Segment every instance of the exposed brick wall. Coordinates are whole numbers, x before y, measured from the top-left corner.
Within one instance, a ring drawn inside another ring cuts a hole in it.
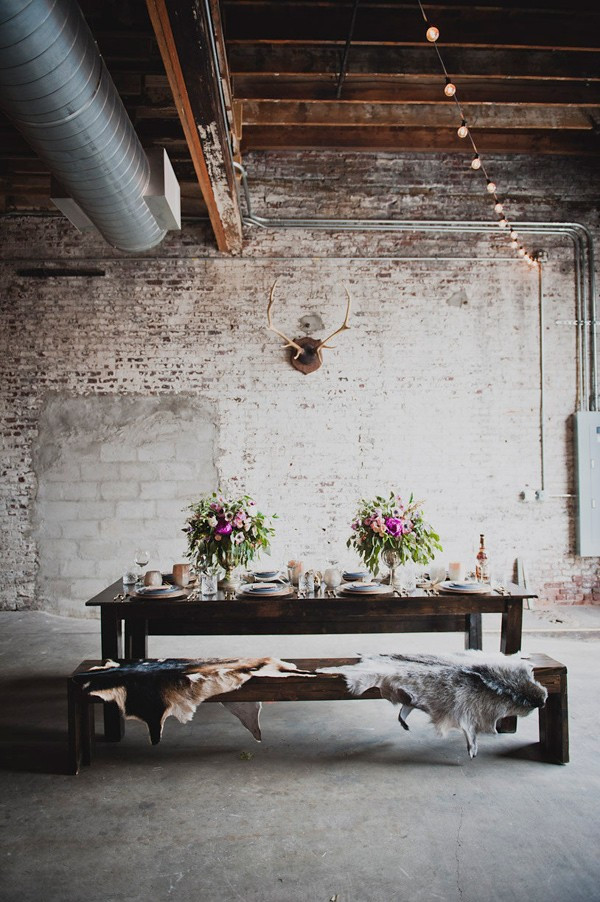
[[[558,497],[524,505],[518,493],[540,484],[538,318],[537,276],[510,255],[501,237],[249,230],[243,256],[234,260],[217,254],[203,223],[190,224],[140,259],[131,259],[58,220],[4,219],[0,250],[2,465],[0,496],[3,568],[0,602],[6,608],[43,606],[76,612],[93,586],[76,584],[89,576],[99,585],[119,573],[146,531],[166,567],[176,554],[181,506],[212,483],[253,493],[264,511],[281,515],[273,554],[278,562],[297,555],[319,565],[330,559],[351,560],[344,546],[356,498],[393,487],[425,499],[428,517],[442,532],[445,559],[472,559],[479,531],[486,533],[495,572],[504,579],[515,557],[524,558],[530,583],[549,601],[599,602],[598,560],[575,558],[573,499]],[[490,208],[481,186],[458,158],[315,154],[255,154],[247,160],[256,210],[261,215],[489,219]],[[551,496],[573,493],[571,415],[577,404],[574,331],[555,322],[574,318],[573,257],[568,241],[557,237],[531,242],[549,250],[545,267],[547,490]],[[507,159],[494,160],[494,179],[512,185],[514,218],[583,221],[596,231],[598,212],[592,169],[586,161]],[[166,471],[185,453],[188,468],[195,458],[187,433],[169,437],[167,460],[133,426],[140,418],[130,417],[121,441],[103,426],[106,397],[165,403],[180,424],[195,404],[212,437],[198,452],[199,468],[179,480]],[[342,281],[350,287],[354,305],[352,330],[338,337],[319,371],[306,378],[291,368],[276,336],[264,330],[267,294],[275,277],[281,276],[276,321],[285,333],[299,335],[298,320],[307,312],[319,312],[328,331],[340,325],[344,304]],[[77,519],[87,493],[99,537],[127,506],[127,522],[114,550],[69,545],[74,527],[56,509],[44,517],[44,505],[75,502]],[[90,420],[58,449],[72,468],[75,499],[51,495],[72,491],[42,461],[48,429],[59,441],[62,422],[53,425],[52,410],[70,408],[84,397]],[[23,260],[85,261],[107,272],[97,279],[26,279],[15,272]],[[116,446],[135,448],[132,461],[105,460]],[[106,468],[89,480],[81,469],[95,460]]]

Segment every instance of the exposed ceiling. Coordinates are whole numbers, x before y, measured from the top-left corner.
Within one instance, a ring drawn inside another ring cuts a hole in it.
[[[144,146],[166,146],[181,184],[183,215],[210,215],[220,248],[235,249],[240,233],[228,140],[239,160],[249,150],[310,148],[465,153],[470,149],[456,136],[458,110],[443,94],[444,81],[434,47],[424,40],[425,26],[417,2],[368,0],[347,0],[183,0],[82,0],[81,6]],[[482,152],[597,155],[600,151],[600,8],[595,0],[527,0],[523,3],[439,1],[424,4],[429,20],[441,29],[440,48]],[[10,123],[0,117],[0,210],[50,210],[48,173]],[[206,18],[210,10],[217,43],[212,44]]]

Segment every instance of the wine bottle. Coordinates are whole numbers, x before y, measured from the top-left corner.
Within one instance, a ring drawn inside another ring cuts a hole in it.
[[[483,583],[489,582],[490,576],[490,569],[489,560],[485,546],[485,539],[484,534],[480,534],[480,546],[476,558],[476,580]]]

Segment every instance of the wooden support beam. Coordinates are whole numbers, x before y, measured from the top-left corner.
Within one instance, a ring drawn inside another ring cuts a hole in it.
[[[580,49],[597,50],[600,15],[599,10],[582,10],[576,15],[569,9],[524,9],[518,6],[511,10],[499,7],[484,8],[479,5],[431,8],[427,3],[428,19],[439,27],[444,47],[547,48],[557,50]],[[350,3],[317,3],[306,0],[285,3],[261,0],[224,0],[222,7],[227,40],[279,41],[293,43],[304,43],[308,41],[343,42],[346,36]],[[402,46],[422,46],[425,42],[423,20],[415,4],[381,2],[359,6],[354,33],[354,42]]]
[[[252,126],[244,125],[242,151],[280,149],[294,150],[311,149],[400,152],[405,151],[428,152],[444,151],[464,154],[468,158],[468,150],[456,134],[456,129],[388,127],[371,128],[367,127],[340,127],[328,128],[320,126]],[[593,132],[569,131],[538,131],[523,129],[514,131],[486,129],[477,132],[477,143],[482,153],[515,153],[581,155],[600,156],[600,139]]]
[[[390,126],[399,127],[458,127],[461,120],[454,103],[441,101],[433,103],[361,103],[342,101],[245,100],[243,104],[243,121],[245,126],[324,126],[328,128],[364,127],[373,128]],[[493,128],[550,130],[555,129],[594,130],[594,114],[600,120],[600,105],[588,108],[567,105],[499,103],[462,103],[467,122],[475,129]]]
[[[472,48],[467,49],[443,46],[444,62],[452,76],[493,77],[509,79],[526,78],[538,81],[565,79],[600,80],[600,52],[574,50],[570,51]],[[227,45],[229,65],[232,76],[257,74],[274,77],[282,74],[338,76],[343,48],[343,44],[255,42],[230,40]],[[372,78],[389,75],[440,75],[439,59],[431,46],[409,47],[353,43],[349,60],[349,75],[367,75]]]
[[[211,38],[211,24],[205,4],[199,0],[147,0],[148,9],[190,153],[207,208],[219,250],[236,253],[242,248],[242,224],[229,143],[230,125],[223,112],[219,90],[219,81],[222,76]]]
[[[600,103],[600,81],[537,81],[533,79],[510,79],[475,76],[453,76],[459,89],[461,100],[472,102],[560,103],[588,105]],[[342,100],[361,102],[434,102],[444,99],[443,91],[444,79],[440,73],[433,75],[357,75],[349,73],[344,82]],[[331,74],[306,75],[288,74],[270,75],[256,74],[233,76],[234,93],[237,99],[322,100],[335,100],[336,75]]]

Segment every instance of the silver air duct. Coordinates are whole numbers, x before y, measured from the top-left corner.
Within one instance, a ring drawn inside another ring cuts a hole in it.
[[[157,223],[144,198],[150,179],[150,168],[147,158],[77,3],[72,0],[3,0],[0,4],[0,106],[91,222],[111,245],[126,251],[140,251],[155,247],[164,237],[167,231]]]

